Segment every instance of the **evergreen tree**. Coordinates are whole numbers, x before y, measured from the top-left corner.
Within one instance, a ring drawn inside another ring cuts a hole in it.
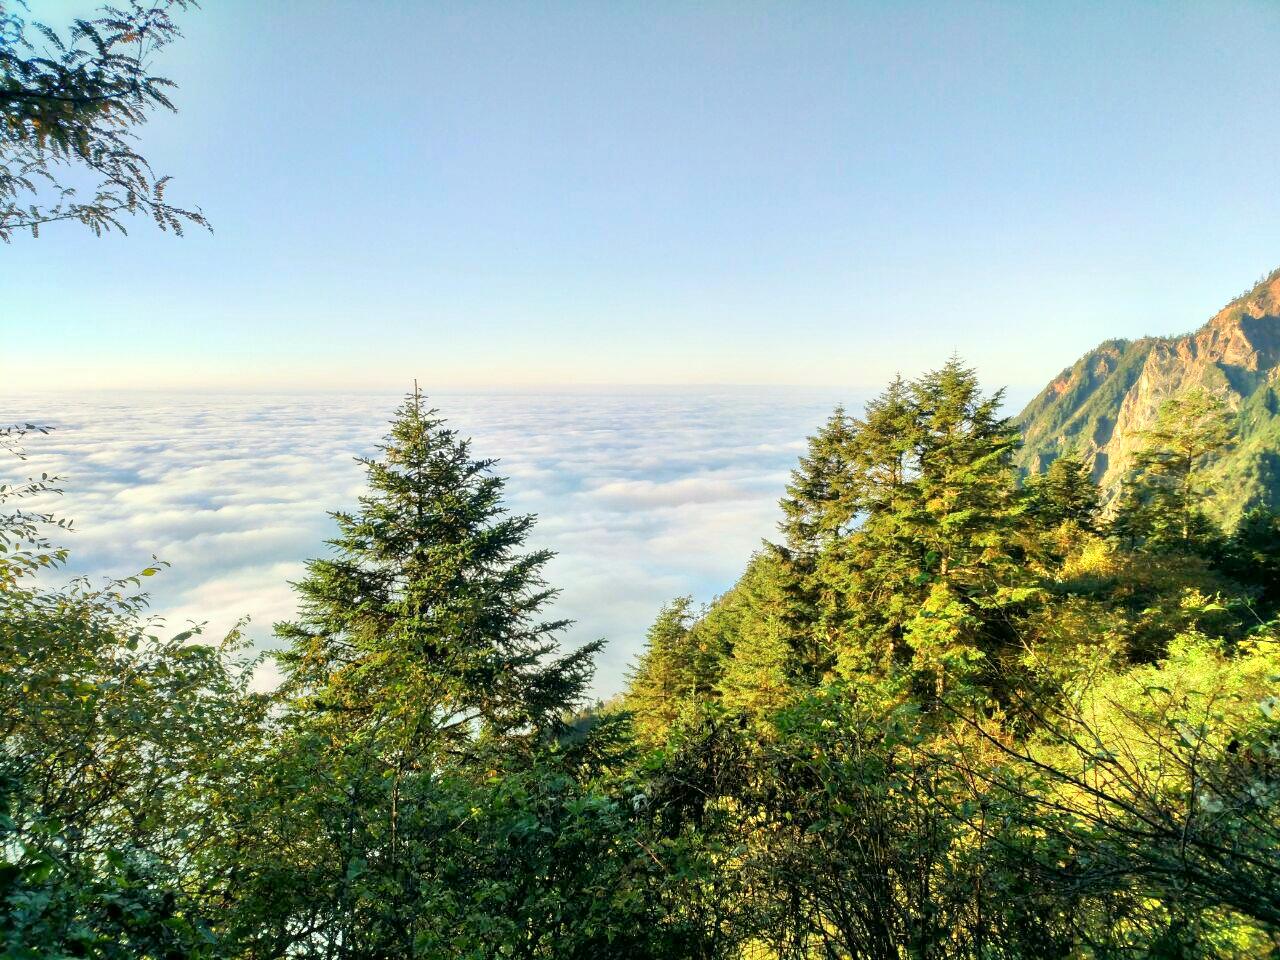
[[[868,673],[884,675],[904,655],[903,634],[918,602],[919,550],[914,531],[907,519],[915,508],[919,471],[917,459],[922,421],[909,384],[896,376],[884,392],[869,402],[858,425],[858,443],[850,459],[863,492],[861,525],[848,538],[833,544],[821,560],[819,578],[823,582],[822,629],[845,676]]]
[[[1122,540],[1156,551],[1180,550],[1192,552],[1213,550],[1217,539],[1217,529],[1205,512],[1205,504],[1214,492],[1207,477],[1214,460],[1234,443],[1235,433],[1231,413],[1222,399],[1202,388],[1195,388],[1162,403],[1153,426],[1141,434],[1142,445],[1134,453],[1112,528]]]
[[[1081,460],[1067,455],[1054,460],[1045,472],[1028,477],[1022,492],[1028,523],[1038,535],[1035,546],[1028,551],[1027,563],[1051,577],[1067,558],[1079,552],[1089,540],[1098,537],[1101,511],[1101,492],[1094,480],[1090,468]]]
[[[695,693],[697,682],[690,634],[693,617],[691,596],[678,597],[664,606],[646,636],[645,646],[630,676],[625,701],[626,707],[635,714],[635,729],[640,738],[651,743],[661,742],[666,734],[677,721]]]
[[[822,428],[808,439],[808,452],[801,456],[786,488],[787,494],[780,502],[784,517],[780,524],[788,548],[795,553],[810,554],[817,552],[825,544],[845,533],[859,510],[858,476],[851,463],[856,430],[854,422],[841,406],[837,406]]]
[[[525,549],[530,520],[501,510],[499,481],[414,393],[400,410],[356,511],[339,516],[334,556],[309,564],[298,621],[284,625],[286,685],[280,698],[248,693],[248,666],[187,636],[154,638],[127,581],[46,591],[30,577],[64,559],[47,535],[56,519],[2,505],[55,488],[42,479],[0,490],[0,955],[345,960],[453,957],[739,957],[745,951],[879,957],[1270,956],[1280,930],[1280,711],[1275,614],[1280,521],[1258,509],[1216,547],[1170,513],[1133,552],[1085,528],[1097,507],[1084,465],[1066,460],[1019,492],[1009,456],[1016,438],[970,372],[955,362],[910,384],[896,383],[847,428],[828,487],[857,492],[847,522],[754,557],[740,581],[697,618],[687,596],[662,609],[631,683],[635,723],[607,710],[562,720],[584,682],[589,654],[550,658],[558,622],[543,622],[545,553]],[[1164,459],[1146,505],[1195,506],[1212,454]],[[812,619],[796,617],[791,546],[809,565]],[[814,669],[821,643],[840,655],[841,683]],[[718,697],[735,715],[695,708]],[[632,730],[661,751],[634,751]],[[24,432],[0,430],[0,453]],[[984,685],[975,704],[957,686]]]
[[[731,593],[731,601],[739,610],[731,648],[719,683],[722,700],[726,707],[759,719],[768,717],[794,699],[797,693],[816,682],[807,669],[810,664],[804,651],[796,648],[796,634],[790,621],[787,572],[774,553],[764,552],[755,556]]]
[[[439,955],[435,945],[516,916],[545,930],[549,920],[520,913],[520,906],[498,900],[486,907],[491,873],[468,870],[491,856],[465,828],[508,783],[504,767],[528,768],[565,732],[568,712],[580,700],[599,642],[563,656],[552,656],[565,621],[541,618],[554,593],[541,577],[551,553],[524,548],[535,518],[510,515],[501,504],[503,482],[427,404],[416,388],[398,409],[377,458],[363,459],[369,485],[354,511],[333,513],[338,529],[331,557],[310,561],[298,591],[300,616],[276,629],[290,645],[280,658],[286,675],[281,695],[290,708],[258,806],[270,817],[241,919],[253,955],[360,958]]]
[[[787,675],[804,676],[810,684],[817,684],[832,666],[832,652],[840,646],[841,595],[827,575],[825,560],[844,540],[858,520],[864,491],[854,459],[858,454],[860,424],[839,405],[819,431],[809,438],[809,448],[791,474],[786,497],[781,500],[783,544],[767,544],[769,576],[774,597],[768,613],[769,658]],[[752,646],[764,640],[764,635],[754,635],[749,642]],[[738,656],[740,670],[745,653]],[[792,652],[783,657],[783,648]]]
[[[1025,487],[1029,513],[1043,530],[1051,530],[1065,523],[1072,523],[1085,530],[1094,529],[1101,507],[1100,492],[1088,466],[1081,460],[1071,457],[1059,457],[1053,461],[1045,472],[1031,477]]]
[[[355,512],[334,512],[339,534],[329,542],[336,555],[309,561],[306,578],[297,584],[300,618],[277,626],[277,634],[291,644],[281,658],[286,674],[286,690],[300,707],[339,717],[346,726],[373,724],[411,753],[448,744],[455,747],[480,733],[505,734],[556,724],[559,714],[578,700],[588,679],[598,642],[548,660],[567,621],[540,619],[541,611],[554,595],[541,576],[552,554],[546,550],[523,551],[535,517],[510,515],[500,503],[504,481],[490,472],[494,461],[472,459],[469,442],[447,427],[416,388],[399,408],[378,459],[362,459],[369,485]]]
[[[1026,599],[1031,592],[1018,549],[1023,507],[1017,502],[1012,459],[1021,439],[1009,420],[999,415],[1003,392],[983,397],[974,371],[954,359],[939,370],[925,375],[911,386],[920,421],[917,457],[916,500],[904,518],[924,553],[919,578],[926,593],[920,610],[905,631],[917,667],[932,674],[939,694],[949,671],[962,672],[985,656],[985,648],[1006,639],[999,609]]]
[[[983,397],[974,372],[955,360],[907,385],[897,381],[870,406],[857,457],[866,509],[858,529],[831,550],[823,578],[836,585],[847,606],[845,636],[840,649],[840,672],[846,676],[883,675],[908,662],[916,675],[932,677],[934,691],[941,691],[947,673],[968,674],[990,649],[1010,639],[1000,610],[1029,598],[1033,587],[1023,561],[1024,506],[1017,498],[1012,457],[1019,441],[1015,427],[999,414],[1001,393]]]
[[[920,423],[911,394],[911,386],[898,375],[881,394],[867,403],[862,417],[855,422],[857,441],[850,454],[851,465],[857,476],[856,484],[862,495],[859,507],[869,516],[878,516],[894,510],[913,476],[912,457],[919,439],[918,434]]]
[[[1265,507],[1256,507],[1243,516],[1227,541],[1218,560],[1218,566],[1235,580],[1253,590],[1261,607],[1259,616],[1274,617],[1280,604],[1280,513]]]
[[[925,375],[911,386],[918,419],[916,498],[916,533],[928,549],[927,559],[938,579],[960,582],[982,580],[982,567],[1002,560],[1000,534],[1010,529],[1020,509],[1014,497],[1012,457],[1021,439],[1009,420],[999,416],[1003,391],[983,397],[974,372],[953,358],[941,369]]]

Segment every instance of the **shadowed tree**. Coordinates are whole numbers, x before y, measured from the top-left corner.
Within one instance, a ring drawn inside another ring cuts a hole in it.
[[[719,684],[725,706],[758,719],[770,716],[810,686],[814,679],[806,668],[811,664],[804,647],[796,644],[804,635],[794,630],[788,571],[773,552],[765,551],[754,556],[730,596],[743,613],[739,616]]]
[[[1100,508],[1100,493],[1087,464],[1073,457],[1059,457],[1053,461],[1045,472],[1031,477],[1025,486],[1028,502],[1028,511],[1043,528],[1050,530],[1070,521],[1086,531],[1094,528]]]
[[[560,713],[578,700],[589,677],[599,642],[549,660],[567,620],[541,620],[541,611],[556,594],[541,577],[551,551],[523,549],[536,518],[509,514],[500,501],[505,480],[492,474],[493,461],[471,457],[470,442],[449,429],[416,388],[398,409],[378,459],[363,459],[369,486],[355,511],[333,513],[339,533],[330,543],[334,556],[309,562],[306,578],[297,584],[301,617],[277,626],[277,634],[291,644],[281,658],[286,674],[285,690],[299,702],[344,719],[343,725],[377,724],[383,735],[397,729],[404,749],[418,754],[429,746],[461,746],[482,734],[504,735],[556,724]]]
[[[367,957],[440,955],[418,945],[475,933],[467,923],[537,923],[541,931],[549,921],[506,899],[484,902],[496,882],[489,848],[477,836],[483,809],[514,785],[498,772],[508,765],[524,771],[562,732],[588,681],[599,642],[556,656],[563,620],[542,618],[555,593],[541,577],[551,552],[525,548],[535,517],[510,514],[502,505],[503,479],[491,473],[492,460],[473,458],[469,442],[447,427],[416,387],[398,409],[378,456],[362,460],[369,485],[353,511],[333,513],[338,529],[331,557],[309,561],[306,577],[298,583],[299,617],[275,628],[289,646],[280,657],[286,714],[271,777],[263,784],[264,846],[253,856],[255,876],[238,922],[254,956]]]

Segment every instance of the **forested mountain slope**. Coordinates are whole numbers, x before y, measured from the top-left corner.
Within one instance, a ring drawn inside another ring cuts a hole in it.
[[[1218,497],[1213,510],[1222,520],[1232,520],[1254,504],[1276,504],[1280,490],[1280,275],[1278,269],[1224,308],[1196,332],[1179,337],[1147,337],[1135,341],[1110,340],[1093,349],[1052,381],[1016,419],[1025,437],[1017,464],[1030,473],[1042,472],[1056,457],[1070,453],[1089,463],[1106,496],[1115,495],[1142,432],[1150,427],[1162,401],[1199,385],[1222,397],[1238,418],[1238,443],[1216,464]]]

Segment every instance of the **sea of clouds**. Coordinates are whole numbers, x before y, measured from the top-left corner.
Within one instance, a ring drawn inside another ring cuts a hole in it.
[[[216,634],[249,616],[248,634],[262,647],[272,647],[271,625],[295,612],[289,581],[299,578],[305,558],[322,555],[334,527],[326,511],[353,506],[364,480],[354,456],[372,454],[399,399],[393,395],[165,395],[141,393],[0,399],[4,422],[30,421],[56,428],[27,442],[28,461],[0,466],[7,476],[46,472],[64,478],[65,494],[46,507],[75,520],[70,573],[98,577],[134,574],[156,556],[172,565],[148,582],[153,609],[174,631],[194,620]],[[451,426],[473,439],[473,455],[498,458],[511,510],[538,514],[534,543],[557,551],[548,578],[563,590],[554,612],[576,621],[563,640],[569,647],[601,636],[609,642],[598,662],[595,693],[605,697],[621,689],[627,666],[642,645],[645,631],[663,601],[685,593],[706,602],[731,585],[762,538],[774,536],[780,494],[805,440],[842,397],[831,391],[734,390],[531,393],[449,393],[432,398]],[[267,666],[258,680],[271,684],[274,669]]]

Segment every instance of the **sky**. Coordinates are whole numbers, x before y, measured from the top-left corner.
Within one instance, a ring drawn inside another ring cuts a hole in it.
[[[155,68],[179,83],[177,115],[156,116],[140,142],[158,171],[172,174],[171,202],[200,206],[216,230],[176,239],[138,221],[127,236],[98,239],[71,225],[0,248],[0,376],[7,392],[121,388],[230,391],[399,390],[416,376],[430,389],[606,384],[801,384],[873,389],[898,370],[911,375],[959,351],[990,384],[1033,389],[1103,338],[1190,330],[1280,260],[1279,126],[1274,121],[1280,81],[1261,65],[1280,39],[1280,4],[1262,3],[449,3],[210,0],[183,18],[186,37],[163,53]],[[31,17],[63,23],[85,0],[31,0]]]

